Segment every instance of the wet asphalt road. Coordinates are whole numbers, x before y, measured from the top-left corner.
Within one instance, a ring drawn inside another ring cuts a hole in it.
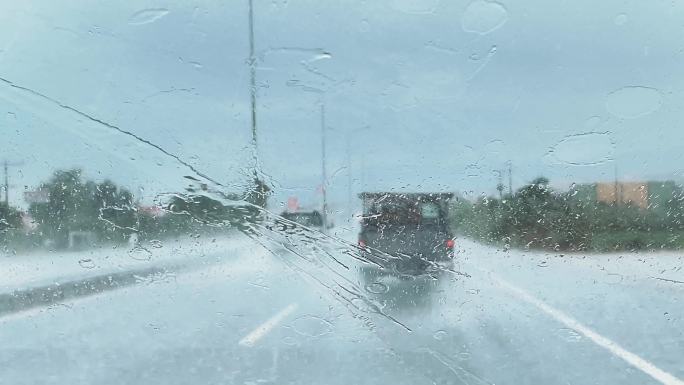
[[[349,262],[349,272],[371,301],[351,306],[335,294],[334,286],[310,278],[287,264],[288,254],[273,256],[257,246],[242,255],[212,255],[216,262],[200,269],[168,275],[124,288],[0,317],[0,384],[444,384],[675,384],[684,377],[684,322],[682,318],[682,284],[651,279],[661,266],[639,266],[638,256],[633,256],[634,269],[619,270],[626,264],[600,260],[589,263],[583,258],[499,250],[460,240],[456,268],[470,277],[444,272],[436,276],[411,278],[371,273]],[[379,313],[367,303],[378,304]]]

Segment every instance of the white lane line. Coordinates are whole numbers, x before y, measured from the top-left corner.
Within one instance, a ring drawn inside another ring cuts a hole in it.
[[[608,338],[601,335],[570,316],[538,299],[522,289],[509,283],[491,272],[487,272],[490,276],[502,286],[524,301],[533,305],[557,321],[581,334],[609,352],[650,376],[659,382],[665,385],[684,385],[684,381],[665,371],[657,367],[650,362],[627,350]]]
[[[252,347],[262,338],[266,335],[286,317],[297,309],[298,305],[296,303],[292,303],[253,330],[239,341],[239,345],[247,347]]]

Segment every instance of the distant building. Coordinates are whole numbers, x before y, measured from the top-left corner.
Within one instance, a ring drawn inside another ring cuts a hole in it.
[[[648,183],[644,182],[620,182],[616,183],[604,182],[596,183],[596,201],[610,204],[615,203],[634,206],[644,209],[648,208],[649,200],[648,187]]]
[[[587,202],[599,202],[610,204],[627,205],[644,209],[666,211],[671,205],[675,199],[680,199],[683,195],[682,188],[673,181],[651,181],[647,182],[633,181],[628,182],[601,182],[590,184],[584,184],[576,185],[571,188],[571,195],[579,200]]]

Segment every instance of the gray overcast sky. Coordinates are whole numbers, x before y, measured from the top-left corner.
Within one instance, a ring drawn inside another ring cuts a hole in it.
[[[372,1],[254,0],[257,54],[259,147],[262,166],[275,188],[274,203],[297,195],[306,206],[317,203],[320,174],[320,101],[327,107],[329,189],[334,208],[344,208],[347,198],[346,142],[349,137],[354,192],[365,190],[440,190],[493,193],[496,182],[495,171],[513,161],[515,187],[543,173],[559,188],[577,182],[612,179],[616,164],[621,179],[681,179],[684,106],[684,4],[670,1],[468,1],[404,0]],[[110,178],[136,191],[143,187],[145,201],[162,191],[178,191],[188,183],[181,176],[193,174],[183,164],[150,146],[64,107],[70,107],[151,142],[226,185],[228,190],[241,190],[250,174],[249,77],[247,34],[247,1],[3,1],[0,23],[0,119],[2,158],[24,163],[11,169],[13,202],[19,203],[19,192],[48,178],[55,168],[82,167],[89,178]]]

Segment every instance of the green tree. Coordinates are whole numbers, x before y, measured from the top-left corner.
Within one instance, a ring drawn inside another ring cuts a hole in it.
[[[132,194],[124,189],[120,189],[112,181],[105,181],[99,184],[92,181],[83,182],[81,170],[76,169],[56,171],[48,182],[42,184],[40,188],[48,191],[48,201],[44,203],[35,203],[30,205],[29,212],[39,226],[39,231],[45,237],[54,241],[56,247],[65,247],[68,243],[69,232],[76,231],[93,231],[103,240],[116,241],[123,241],[134,230],[135,220],[135,211]]]
[[[4,203],[5,202],[0,202],[0,237],[2,237],[8,230],[20,228],[22,224],[21,219],[21,213],[16,209]]]
[[[266,208],[267,204],[268,196],[270,195],[271,189],[262,180],[258,178],[253,178],[252,185],[245,195],[244,200],[254,205],[264,208]]]

